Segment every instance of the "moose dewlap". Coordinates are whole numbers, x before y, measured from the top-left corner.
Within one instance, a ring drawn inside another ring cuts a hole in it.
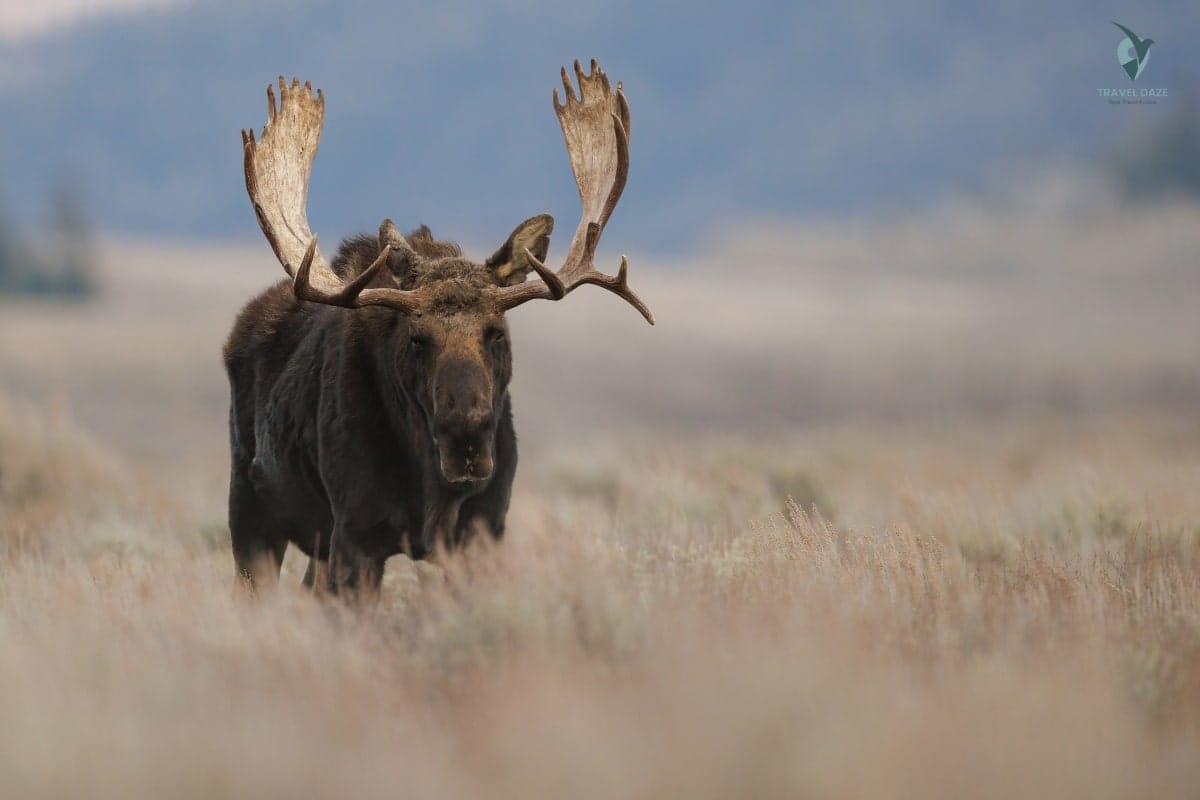
[[[521,222],[498,250],[481,264],[464,258],[458,245],[436,240],[425,226],[405,236],[386,218],[375,235],[345,239],[330,262],[323,257],[305,216],[309,182],[323,124],[324,96],[307,83],[279,81],[279,99],[268,86],[268,122],[260,138],[243,130],[246,187],[261,229],[289,277],[251,300],[240,313],[223,350],[231,388],[229,525],[238,575],[251,585],[276,581],[289,542],[311,557],[304,584],[352,595],[376,593],[387,557],[403,552],[418,560],[441,548],[455,548],[480,531],[502,537],[518,457],[508,391],[513,362],[504,314],[531,299],[558,300],[585,283],[599,286],[628,301],[653,325],[651,311],[628,286],[625,258],[614,277],[594,268],[595,248],[627,180],[630,111],[619,82],[615,90],[594,60],[588,74],[575,62],[578,96],[565,68],[562,72],[565,100],[553,99],[584,210],[562,267],[553,272],[544,265],[554,220],[546,213]]]

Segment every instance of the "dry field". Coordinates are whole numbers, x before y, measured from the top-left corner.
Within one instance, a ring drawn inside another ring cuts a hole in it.
[[[105,295],[87,307],[0,302],[0,797],[1189,797],[1200,781],[1200,208],[1184,206],[1129,214],[1100,209],[998,215],[968,208],[867,227],[768,230],[712,243],[701,258],[676,264],[632,257],[635,279],[660,319],[654,330],[600,292],[513,313],[516,414],[523,455],[506,542],[428,565],[390,561],[382,606],[359,616],[309,598],[296,587],[304,564],[289,557],[282,589],[252,605],[234,595],[224,516],[226,394],[218,347],[239,303],[276,276],[267,248],[108,243],[102,250]]]

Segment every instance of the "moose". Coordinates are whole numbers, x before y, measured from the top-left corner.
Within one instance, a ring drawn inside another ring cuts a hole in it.
[[[464,258],[459,245],[436,239],[425,225],[404,236],[390,219],[384,219],[376,235],[349,236],[327,263],[307,222],[307,194],[324,118],[324,94],[307,83],[279,78],[279,103],[268,85],[268,122],[257,141],[253,131],[242,131],[246,188],[260,227],[288,276],[250,301],[239,314],[222,353],[231,388],[229,524],[237,575],[249,588],[277,583],[289,541],[310,558],[303,585],[350,598],[377,597],[386,559],[401,552],[416,560],[458,548],[482,530],[498,540],[503,534],[518,457],[509,390],[513,358],[504,314],[532,299],[560,300],[580,286],[593,284],[629,302],[653,325],[651,310],[629,287],[624,256],[615,275],[603,274],[593,265],[596,246],[628,179],[630,114],[621,83],[614,89],[594,59],[587,74],[574,62],[579,93],[563,68],[564,101],[554,89],[553,100],[582,204],[582,215],[562,266],[555,272],[545,266],[554,218],[542,213],[519,224],[500,248],[481,264]]]

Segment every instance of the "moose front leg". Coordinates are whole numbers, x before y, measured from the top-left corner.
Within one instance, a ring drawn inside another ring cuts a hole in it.
[[[328,586],[328,561],[312,556],[310,559],[302,580],[302,586],[307,589],[312,590],[318,587],[323,590]]]
[[[367,537],[339,522],[334,527],[331,537],[326,586],[330,594],[339,596],[351,603],[373,605],[378,602],[386,555],[382,556],[363,546],[363,542]]]
[[[229,525],[239,587],[252,592],[277,583],[288,541],[285,527],[274,518],[255,490],[252,481],[235,465],[231,478],[229,500]]]
[[[421,545],[427,557],[433,555],[439,547],[451,548],[457,545],[456,532],[460,510],[463,503],[463,497],[454,495],[435,499],[426,509],[421,534]]]

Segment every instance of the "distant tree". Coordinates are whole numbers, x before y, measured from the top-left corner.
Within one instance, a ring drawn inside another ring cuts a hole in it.
[[[95,284],[90,242],[91,234],[86,207],[76,181],[66,180],[65,176],[51,188],[49,200],[49,219],[44,233],[33,246],[22,236],[0,202],[0,292],[32,294],[61,295],[77,298],[87,297],[95,291]]]
[[[28,251],[19,235],[6,209],[2,198],[0,198],[0,291],[10,291],[20,284],[28,262]]]
[[[47,256],[50,263],[43,269],[54,291],[76,295],[89,295],[95,290],[94,281],[90,225],[80,181],[64,176],[53,187],[50,194],[49,249]]]
[[[3,285],[6,276],[10,268],[10,257],[8,253],[8,249],[11,238],[9,227],[5,216],[3,207],[0,205],[0,285]]]

